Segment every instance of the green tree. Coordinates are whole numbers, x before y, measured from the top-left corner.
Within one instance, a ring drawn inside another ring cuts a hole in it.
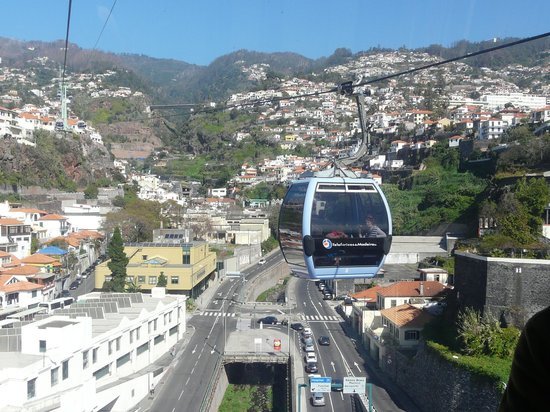
[[[86,199],[97,199],[98,193],[98,188],[96,184],[92,183],[85,188],[84,193]]]
[[[111,281],[108,282],[107,288],[112,291],[117,292],[124,292],[126,284],[126,268],[129,260],[124,251],[124,247],[120,230],[117,226],[114,230],[113,235],[107,247],[107,254],[110,261],[107,265],[111,272]]]
[[[163,274],[165,273],[161,272],[158,278],[158,280],[156,286],[161,287],[166,287],[167,285],[167,277]]]

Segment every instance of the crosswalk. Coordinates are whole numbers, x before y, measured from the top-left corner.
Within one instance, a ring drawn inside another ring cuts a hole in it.
[[[224,313],[216,311],[204,311],[199,313],[200,316],[221,317],[235,317],[236,315],[236,313],[232,313],[224,312]]]
[[[326,315],[307,315],[301,314],[299,316],[302,321],[314,322],[317,321],[329,321],[336,322],[342,320],[338,316]],[[199,313],[200,316],[215,317],[229,317],[233,318],[237,316],[237,313],[234,312],[232,313],[216,311],[203,311]]]
[[[301,320],[308,321],[339,321],[342,319],[337,316],[325,315],[302,315],[304,314],[300,315]]]

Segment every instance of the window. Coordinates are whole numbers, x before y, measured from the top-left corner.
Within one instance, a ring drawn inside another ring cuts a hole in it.
[[[164,325],[167,325],[168,323],[168,314],[164,314]]]
[[[62,366],[62,379],[64,380],[68,379],[69,375],[69,360],[65,360],[67,361],[63,361]]]
[[[157,283],[157,276],[149,276],[149,284],[152,285],[156,285]]]
[[[146,277],[144,276],[137,276],[137,282],[142,284],[146,282]]]
[[[136,331],[136,340],[139,340],[140,338],[140,330],[141,328],[139,327],[135,329]]]
[[[391,301],[391,307],[396,307],[397,305],[397,300],[393,299]]]
[[[153,329],[152,330],[153,322],[148,322],[148,333],[151,333]]]
[[[418,330],[407,330],[409,331],[405,331],[405,340],[419,340],[419,335],[420,335]]]
[[[139,355],[145,352],[149,349],[149,342],[147,342],[142,345],[138,347],[136,351],[137,355]]]
[[[46,340],[39,340],[39,352],[42,353],[46,352]]]
[[[84,350],[82,354],[83,356],[83,369],[86,369],[89,365],[89,352],[87,349],[85,352]]]
[[[108,353],[110,356],[113,352],[114,341],[109,341],[108,346]]]
[[[51,385],[52,387],[58,384],[59,367],[55,367],[57,368],[51,369]]]
[[[27,382],[27,398],[30,399],[35,397],[36,395],[36,378],[35,378],[28,381]]]
[[[171,276],[171,284],[179,284],[179,276]]]
[[[142,260],[145,260],[143,261],[147,260],[148,256],[149,255],[142,255]]]
[[[32,291],[32,298],[35,298],[37,295],[37,291]]]
[[[135,330],[131,330],[130,333],[129,340],[131,345],[133,343],[135,334]]]
[[[98,358],[98,348],[94,348],[92,352],[92,362],[95,364],[97,362]]]
[[[172,322],[172,311],[170,311],[168,315],[169,315],[169,322]]]
[[[190,248],[188,247],[183,247],[182,250],[182,264],[190,264]]]
[[[116,364],[117,368],[121,367],[121,366],[130,361],[130,353],[128,353],[117,359]]]
[[[117,337],[119,338],[116,338],[116,351],[120,351],[121,347],[121,337]]]
[[[158,319],[154,319],[154,331],[158,330],[157,329]]]

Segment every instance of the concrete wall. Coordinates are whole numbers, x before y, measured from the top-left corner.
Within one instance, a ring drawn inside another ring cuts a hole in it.
[[[456,411],[464,412],[495,411],[499,404],[502,394],[498,387],[497,383],[470,373],[444,359],[422,344],[414,357],[409,358],[397,352],[389,350],[384,360],[381,364],[381,369],[405,391],[415,402],[420,409],[425,412]]]
[[[212,382],[213,386],[207,411],[212,412],[217,412],[223,400],[224,396],[229,384],[228,378],[225,369],[220,362],[218,370]]]
[[[244,299],[246,301],[255,301],[260,294],[266,290],[277,285],[279,281],[290,274],[288,266],[284,261],[277,264],[264,271],[262,275],[255,278],[247,287]]]
[[[494,258],[480,256],[468,253],[457,252],[455,266],[455,291],[459,308],[472,307],[478,310],[492,312],[497,318],[506,323],[522,328],[527,320],[535,313],[547,307],[550,300],[550,260]]]

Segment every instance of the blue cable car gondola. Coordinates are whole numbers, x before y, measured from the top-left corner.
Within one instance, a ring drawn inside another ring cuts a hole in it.
[[[369,278],[377,274],[390,250],[392,235],[392,224],[389,206],[383,193],[375,181],[371,178],[333,177],[314,177],[293,182],[283,201],[279,217],[279,243],[285,259],[294,274],[302,278],[326,279]]]

